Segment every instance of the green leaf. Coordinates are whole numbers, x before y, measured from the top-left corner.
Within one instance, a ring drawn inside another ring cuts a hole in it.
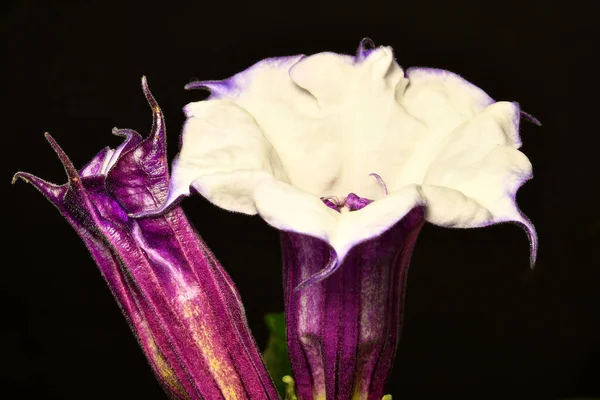
[[[265,315],[264,319],[270,334],[267,344],[262,356],[266,366],[274,382],[281,397],[285,399],[286,391],[286,386],[283,380],[284,376],[291,376],[292,374],[287,345],[285,319],[284,313],[270,313]]]

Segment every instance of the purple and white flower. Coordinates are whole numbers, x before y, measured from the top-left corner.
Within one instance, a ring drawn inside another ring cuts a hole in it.
[[[362,41],[355,56],[326,53],[266,59],[225,80],[189,83],[188,89],[205,88],[212,93],[207,100],[188,104],[184,109],[187,119],[182,134],[182,148],[174,163],[168,197],[155,213],[167,210],[193,188],[215,205],[236,212],[260,215],[265,221],[282,232],[288,341],[299,399],[381,399],[387,374],[391,367],[399,335],[406,269],[418,230],[425,221],[441,226],[459,228],[479,227],[511,221],[524,226],[531,243],[531,265],[535,262],[537,242],[534,226],[520,211],[514,198],[519,187],[532,176],[532,164],[520,150],[519,124],[521,113],[517,103],[493,100],[485,92],[452,72],[428,68],[400,68],[390,47],[374,47],[368,39]]]

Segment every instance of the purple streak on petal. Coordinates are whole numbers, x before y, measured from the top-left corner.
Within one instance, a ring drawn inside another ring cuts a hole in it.
[[[384,181],[379,174],[374,173],[370,173],[369,176],[372,176],[376,178],[376,179],[383,189],[384,193],[384,197],[388,195],[388,190],[386,185]]]
[[[366,37],[361,40],[361,41],[357,50],[356,54],[355,59],[360,62],[364,60],[370,53],[376,49],[376,45],[375,44],[370,38]]]
[[[311,400],[318,395],[325,395],[329,399],[347,399],[354,398],[380,400],[384,394],[385,384],[391,369],[400,332],[407,272],[410,259],[417,235],[424,222],[424,208],[418,207],[409,212],[405,217],[386,232],[354,247],[348,254],[335,273],[327,278],[295,291],[298,283],[305,281],[307,276],[313,276],[331,258],[332,248],[320,239],[292,232],[282,232],[285,290],[284,294],[289,348],[299,400]]]
[[[48,139],[59,156],[69,177],[69,183],[62,186],[51,185],[26,173],[20,173],[15,176],[30,181],[48,197],[82,237],[121,307],[159,380],[171,398],[192,400],[228,398],[247,399],[277,399],[277,393],[263,364],[260,354],[248,328],[240,298],[232,282],[177,206],[167,213],[150,218],[132,219],[128,213],[155,207],[165,198],[169,187],[163,116],[143,79],[144,94],[153,110],[154,120],[151,137],[139,142],[136,136],[127,134],[118,157],[105,176],[99,175],[80,177],[67,157],[52,139]]]
[[[344,201],[344,205],[348,207],[350,211],[354,211],[359,210],[365,207],[374,201],[366,198],[364,198],[360,197],[353,193],[349,193],[346,197]]]

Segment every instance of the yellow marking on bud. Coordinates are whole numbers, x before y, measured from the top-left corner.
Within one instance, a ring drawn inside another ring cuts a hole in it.
[[[189,400],[189,397],[176,375],[174,370],[171,367],[161,351],[158,347],[146,322],[142,320],[140,324],[140,328],[143,328],[146,336],[150,352],[147,356],[151,358],[156,371],[170,387],[174,391],[181,397]]]
[[[243,386],[237,372],[229,362],[224,358],[217,355],[214,350],[215,344],[221,340],[221,337],[206,323],[198,306],[187,299],[181,299],[181,305],[183,309],[184,316],[187,321],[193,339],[208,365],[209,369],[215,380],[225,400],[240,400],[245,398]],[[219,347],[224,348],[223,343]]]
[[[174,371],[170,366],[160,350],[157,348],[156,344],[153,339],[150,339],[149,344],[153,353],[153,358],[158,372],[165,382],[180,395],[185,396],[186,399],[190,397],[186,396],[185,390],[179,381]]]

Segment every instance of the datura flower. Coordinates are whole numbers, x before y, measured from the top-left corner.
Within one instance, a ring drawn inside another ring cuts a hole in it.
[[[517,103],[493,100],[485,92],[452,72],[428,68],[400,68],[390,47],[375,47],[368,38],[361,43],[355,57],[328,52],[266,59],[225,80],[192,82],[187,89],[205,88],[211,93],[207,100],[188,104],[184,109],[187,119],[182,132],[181,150],[173,165],[168,198],[156,212],[163,212],[194,189],[215,205],[236,212],[259,215],[269,224],[281,230],[284,256],[285,301],[289,349],[299,399],[381,399],[398,341],[406,271],[417,233],[425,221],[444,227],[471,228],[506,222],[521,224],[529,235],[532,266],[537,249],[535,228],[517,207],[515,196],[519,187],[532,176],[532,164],[520,150],[519,124],[521,113]]]
[[[264,366],[256,345],[247,325],[243,307],[234,284],[178,207],[160,216],[134,219],[127,215],[155,208],[166,199],[169,179],[165,143],[165,125],[162,113],[143,79],[144,92],[153,112],[154,120],[151,137],[144,139],[135,131],[114,129],[113,133],[126,138],[116,150],[105,148],[86,166],[78,172],[51,136],[47,138],[62,162],[68,176],[68,183],[58,186],[24,172],[17,173],[15,177],[31,183],[54,204],[82,238],[114,295],[157,377],[170,397],[174,399],[278,399],[277,392]]]

